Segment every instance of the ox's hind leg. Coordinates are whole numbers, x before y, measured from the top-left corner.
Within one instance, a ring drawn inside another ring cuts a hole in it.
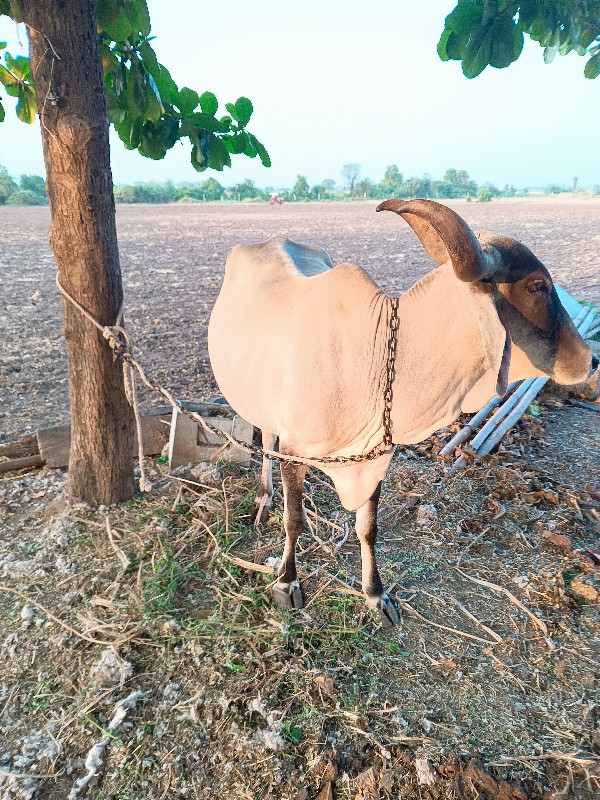
[[[377,511],[381,488],[381,481],[370,499],[356,511],[356,531],[360,542],[361,550],[362,574],[362,588],[368,606],[378,612],[383,625],[387,627],[393,626],[399,622],[399,614],[393,602],[384,591],[382,582],[377,568],[375,556],[375,544],[377,532]]]
[[[271,459],[263,457],[260,486],[258,493],[255,499],[255,504],[250,513],[250,515],[255,527],[262,523],[266,522],[273,504],[273,482],[272,475],[273,463]],[[262,443],[263,449],[269,450],[273,450],[277,436],[273,434],[261,431]]]
[[[285,547],[278,575],[278,580],[274,585],[272,590],[274,603],[283,610],[289,610],[302,608],[303,602],[301,589],[297,576],[295,552],[297,540],[306,526],[306,514],[303,504],[303,487],[307,466],[288,463],[282,463],[281,470],[284,498],[284,524],[286,535]]]

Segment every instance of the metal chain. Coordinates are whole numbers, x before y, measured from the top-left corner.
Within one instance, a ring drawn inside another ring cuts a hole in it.
[[[397,343],[397,333],[399,325],[398,314],[398,307],[399,299],[396,297],[391,299],[391,309],[389,325],[387,368],[386,386],[384,397],[384,409],[383,416],[384,436],[383,443],[384,447],[388,447],[392,445],[392,424],[391,415],[393,395],[393,384],[395,377],[395,366]]]
[[[113,352],[113,358],[118,357],[135,369],[146,386],[159,394],[181,413],[195,421],[207,431],[245,451],[271,460],[298,465],[342,465],[348,463],[359,463],[373,460],[383,455],[392,444],[392,425],[391,414],[393,395],[393,383],[395,375],[395,361],[397,345],[398,317],[398,298],[390,298],[389,338],[387,343],[386,380],[383,417],[384,438],[382,442],[367,453],[348,456],[313,458],[292,456],[264,449],[258,446],[241,441],[207,422],[202,416],[185,408],[182,402],[177,400],[164,388],[148,379],[142,367],[133,356],[129,339],[122,325],[103,326],[99,323],[72,298],[60,284],[57,276],[57,284],[62,294],[91,322],[102,332]]]

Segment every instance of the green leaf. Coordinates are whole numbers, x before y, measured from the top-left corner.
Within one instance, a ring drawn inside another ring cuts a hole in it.
[[[148,134],[147,132],[142,132],[141,141],[138,151],[142,156],[155,160],[162,160],[166,154],[167,149],[158,138]]]
[[[146,107],[146,99],[144,89],[144,76],[137,61],[132,61],[131,68],[127,74],[127,81],[123,97],[127,110],[132,117],[143,115]]]
[[[454,34],[450,29],[445,29],[442,34],[438,43],[437,47],[437,51],[439,58],[443,61],[448,61],[450,57],[447,53],[446,47],[449,39]]]
[[[262,165],[267,168],[271,166],[271,160],[269,155],[266,149],[262,143],[252,134],[248,134],[249,137],[260,158]]]
[[[148,82],[145,88],[146,103],[145,110],[145,115],[146,119],[152,122],[156,122],[160,119],[164,112],[164,109],[156,95],[150,83]]]
[[[37,111],[37,104],[34,92],[32,87],[27,85],[21,85],[19,93],[19,97],[16,108],[16,112],[17,116],[21,121],[29,124],[35,122]]]
[[[223,132],[223,124],[213,116],[199,112],[194,112],[185,118],[199,128],[214,133],[218,133]]]
[[[171,76],[167,68],[160,64],[160,69],[158,76],[153,75],[163,103],[163,105],[169,104],[171,105],[176,103],[179,95],[179,93],[177,85]]]
[[[7,46],[7,42],[3,41],[0,41],[0,50],[2,50],[6,48]],[[1,10],[1,6],[2,0],[0,0],[0,8]],[[0,14],[2,13],[0,9]]]
[[[23,81],[29,80],[30,75],[30,65],[29,58],[24,56],[18,56],[14,58],[8,53],[5,54],[5,63],[14,76]]]
[[[123,109],[118,107],[113,107],[109,109],[109,121],[115,126],[123,121],[126,116],[127,112]]]
[[[226,103],[225,106],[226,109],[234,120],[237,122],[239,122],[235,105],[230,103]]]
[[[178,107],[183,116],[187,116],[193,112],[200,102],[200,98],[197,92],[189,88],[184,86],[180,91],[177,99],[174,104]]]
[[[131,150],[139,147],[141,140],[143,122],[140,116],[133,117],[127,114],[121,122],[115,124],[114,126],[121,140],[126,148]]]
[[[460,2],[455,8],[445,19],[445,28],[459,34],[469,34],[481,21],[483,17],[483,6],[479,4],[471,2]]]
[[[116,73],[119,67],[119,60],[114,52],[105,43],[101,43],[101,55],[104,74],[105,76]]]
[[[96,18],[98,30],[103,31],[108,26],[114,25],[117,21],[119,17],[121,6],[119,0],[96,0]]]
[[[4,66],[0,65],[0,81],[7,89],[10,87],[18,87],[20,81],[8,70]]]
[[[5,117],[5,111],[1,101],[0,102],[0,123],[4,121]]]
[[[552,62],[558,51],[560,46],[560,30],[558,27],[552,34],[546,46],[545,46],[543,58],[545,63],[548,64]]]
[[[596,53],[593,57],[588,60],[585,66],[584,71],[584,76],[589,79],[593,79],[597,78],[600,74],[600,53]]]
[[[508,67],[515,59],[514,24],[512,18],[504,16],[498,19],[493,27],[492,34],[492,43],[489,63],[492,67],[500,69]]]
[[[161,69],[154,51],[150,44],[145,40],[140,43],[138,48],[138,52],[144,67],[153,77],[156,81],[160,73]]]
[[[209,134],[204,131],[200,133],[195,130],[189,134],[190,140],[193,144],[191,155],[191,163],[195,170],[202,172],[208,168],[209,144]]]
[[[130,13],[134,27],[143,37],[149,36],[151,31],[151,25],[149,12],[147,6],[146,0],[132,0]]]
[[[236,100],[235,106],[236,114],[237,114],[236,119],[243,128],[248,124],[253,112],[253,103],[247,98],[242,96]]]
[[[134,25],[122,8],[116,22],[103,28],[105,34],[110,38],[116,42],[125,42],[134,32]]]
[[[10,16],[10,5],[9,0],[0,0],[0,16],[5,15]],[[0,45],[2,45],[6,46],[6,42],[2,42]],[[0,49],[4,49],[1,46]]]
[[[449,60],[462,60],[464,50],[468,41],[468,36],[460,35],[452,31],[446,45],[446,53]]]
[[[477,77],[485,68],[490,62],[492,46],[492,29],[484,31],[481,25],[477,25],[470,36],[469,41],[463,55],[462,64],[463,73],[466,77],[471,79]]]
[[[208,134],[209,140],[209,145],[208,164],[209,168],[214,169],[221,172],[225,166],[231,167],[231,159],[230,154],[225,144],[217,137],[213,134]]]
[[[522,52],[524,45],[524,37],[523,33],[518,26],[515,26],[513,33],[513,45],[514,49],[513,54],[513,60],[516,61],[520,56]]]
[[[213,93],[209,91],[205,91],[200,97],[199,99],[202,112],[214,116],[218,109],[218,101],[216,97]]]

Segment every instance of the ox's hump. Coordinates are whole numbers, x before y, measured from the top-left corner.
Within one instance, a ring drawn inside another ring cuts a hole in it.
[[[279,239],[281,248],[284,253],[292,262],[298,273],[308,277],[314,276],[327,271],[333,268],[333,264],[329,255],[326,251],[322,249],[312,248],[292,241],[286,238]]]
[[[228,269],[240,270],[253,263],[257,267],[265,269],[273,275],[300,275],[306,277],[313,277],[333,269],[333,264],[329,255],[325,250],[311,247],[294,242],[282,236],[276,236],[261,243],[250,245],[237,245],[231,252],[228,259]]]

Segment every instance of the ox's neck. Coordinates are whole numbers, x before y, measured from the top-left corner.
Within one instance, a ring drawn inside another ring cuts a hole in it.
[[[469,285],[457,280],[450,265],[446,264],[428,274],[400,298],[398,342],[392,411],[393,441],[399,444],[408,444],[422,441],[435,431],[455,420],[461,412],[461,406],[468,395],[477,395],[476,402],[482,397],[482,404],[493,395],[495,383],[487,378],[490,367],[481,334],[481,315],[494,313],[493,302]]]

